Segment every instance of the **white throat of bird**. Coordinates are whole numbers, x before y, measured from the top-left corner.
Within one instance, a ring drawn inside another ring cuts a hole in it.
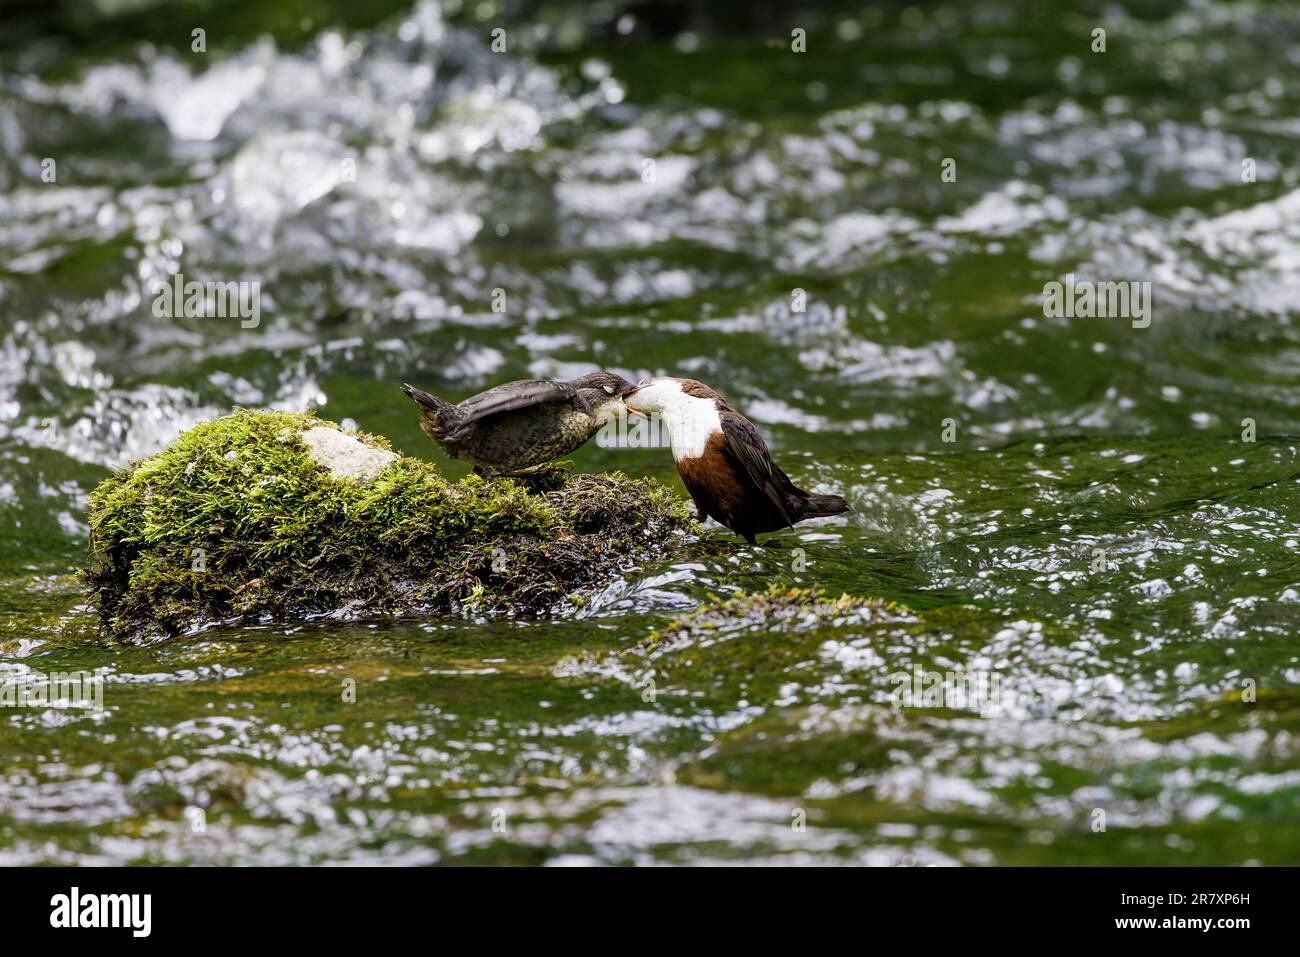
[[[712,399],[689,395],[683,392],[679,383],[673,378],[655,379],[629,397],[631,406],[642,412],[658,414],[668,432],[671,447],[675,460],[701,457],[712,435],[721,432],[721,422],[717,405]]]

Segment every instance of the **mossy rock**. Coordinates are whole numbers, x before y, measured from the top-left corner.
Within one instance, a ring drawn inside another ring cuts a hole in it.
[[[486,481],[475,476],[451,484],[430,463],[394,454],[382,437],[349,434],[312,414],[240,410],[193,428],[162,452],[105,479],[90,496],[90,566],[83,572],[107,634],[117,640],[172,635],[231,619],[292,619],[325,614],[351,617],[382,614],[537,614],[555,610],[571,594],[663,548],[678,532],[695,528],[685,503],[652,479],[633,480],[619,473],[573,476],[556,489],[536,490],[517,480]]]

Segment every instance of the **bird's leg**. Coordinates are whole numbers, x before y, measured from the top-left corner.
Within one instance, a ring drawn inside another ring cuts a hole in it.
[[[502,477],[517,477],[521,478],[544,477],[557,474],[572,475],[571,469],[558,465],[542,465],[524,469],[500,472],[496,474]]]
[[[528,489],[535,494],[558,490],[566,484],[571,474],[570,470],[566,468],[552,465],[525,469],[520,469],[497,473],[502,477],[511,477],[525,484]]]

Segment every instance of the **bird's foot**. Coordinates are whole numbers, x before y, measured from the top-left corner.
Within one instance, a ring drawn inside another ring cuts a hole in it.
[[[524,478],[540,476],[562,472],[570,475],[570,470],[560,466],[539,466],[521,469],[508,469],[504,470],[490,469],[476,464],[473,468],[474,474],[484,478]]]
[[[531,478],[559,474],[567,476],[572,474],[571,470],[562,466],[540,466],[527,469],[508,471],[496,473],[499,477]]]
[[[549,465],[530,468],[496,473],[497,477],[505,477],[514,478],[524,483],[532,492],[537,493],[557,490],[565,485],[572,474],[571,470],[561,466]]]

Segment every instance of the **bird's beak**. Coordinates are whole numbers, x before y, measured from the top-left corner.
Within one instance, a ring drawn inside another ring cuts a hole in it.
[[[628,411],[637,414],[645,414],[640,410],[629,400],[639,391],[640,386],[634,386],[621,392],[620,395]]]

